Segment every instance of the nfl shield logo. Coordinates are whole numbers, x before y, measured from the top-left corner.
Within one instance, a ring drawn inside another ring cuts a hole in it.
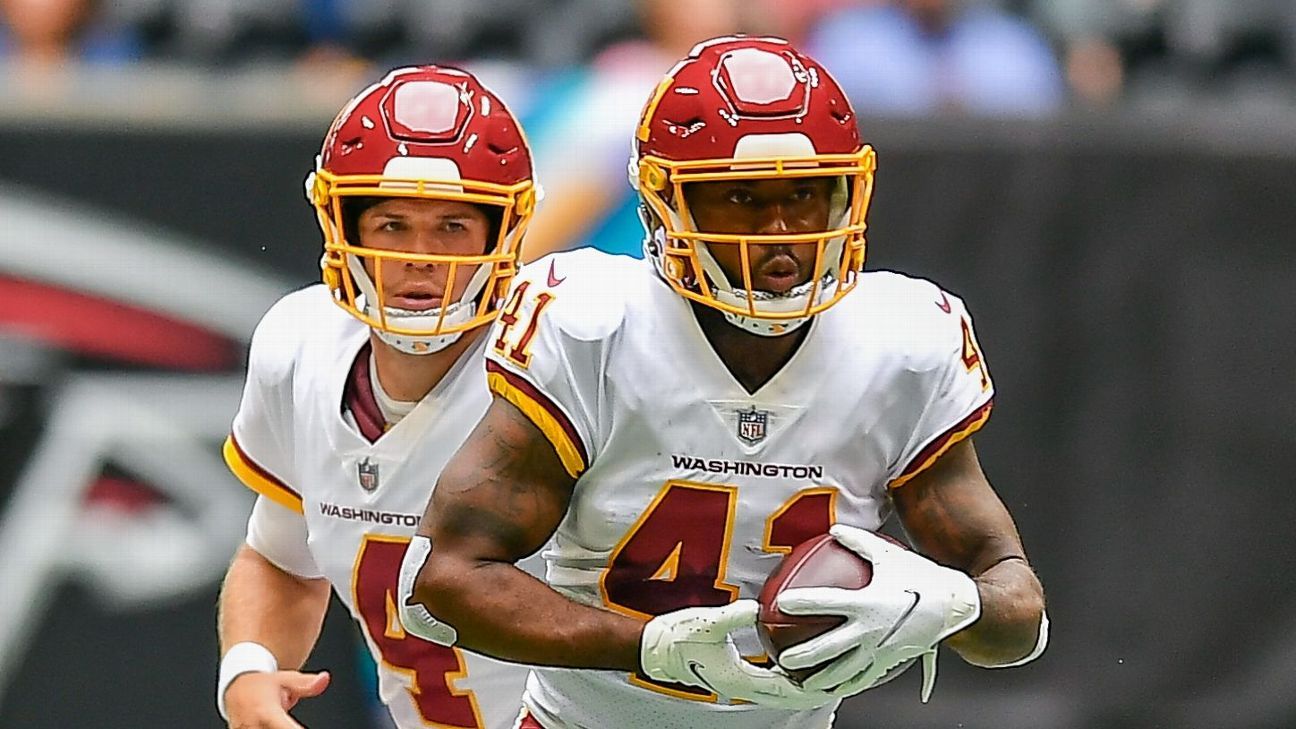
[[[367,492],[374,492],[378,486],[379,480],[379,467],[377,463],[372,463],[367,457],[357,464],[359,485]]]
[[[750,445],[756,445],[765,439],[767,433],[768,411],[758,411],[753,406],[750,410],[738,411],[738,436],[744,442]]]

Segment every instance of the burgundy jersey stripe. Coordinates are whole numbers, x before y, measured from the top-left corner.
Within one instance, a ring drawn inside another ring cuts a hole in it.
[[[583,439],[562,410],[545,395],[525,379],[495,362],[488,359],[486,363],[488,373],[500,374],[507,381],[509,385],[520,391],[534,401],[552,416],[578,451],[582,462],[588,466],[589,460]]]
[[[349,373],[344,392],[342,406],[344,410],[350,411],[363,437],[371,442],[375,442],[386,432],[386,419],[382,414],[374,393],[369,364],[372,343],[366,341],[356,356]]]
[[[259,465],[256,461],[249,457],[236,438],[232,433],[230,440],[241,461],[258,476],[289,493],[297,499],[301,500],[301,494]]]
[[[989,400],[946,431],[940,436],[930,443],[911,460],[908,465],[898,478],[902,479],[923,466],[932,455],[938,453],[948,445],[951,440],[971,425],[984,417],[992,407],[994,400]]]

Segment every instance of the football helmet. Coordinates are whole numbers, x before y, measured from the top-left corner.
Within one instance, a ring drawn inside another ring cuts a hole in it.
[[[520,125],[505,105],[470,73],[451,67],[424,66],[397,69],[353,98],[340,112],[325,137],[315,168],[306,181],[307,196],[315,209],[324,239],[321,275],[336,303],[374,329],[382,340],[402,351],[421,354],[437,351],[457,340],[464,332],[495,320],[518,264],[521,240],[537,202],[531,153]],[[466,202],[492,210],[493,237],[480,255],[423,254],[364,247],[347,237],[346,202],[349,198],[423,198]],[[416,312],[387,305],[381,264],[386,261],[449,267],[442,300],[434,307]],[[456,279],[471,277],[466,292],[451,302]],[[373,263],[373,276],[366,270],[365,261]]]
[[[835,303],[855,286],[865,261],[865,221],[872,193],[876,157],[872,148],[860,142],[856,116],[844,92],[824,68],[780,38],[732,36],[702,42],[659,83],[641,114],[629,170],[631,182],[641,196],[640,213],[646,229],[645,253],[668,284],[684,297],[722,311],[730,322],[758,335],[774,336],[790,332]],[[683,193],[690,182],[835,177],[827,230],[778,234],[718,234],[698,230]],[[745,267],[753,259],[751,246],[816,244],[814,270],[808,281],[782,294],[753,289],[747,269],[741,281],[729,281],[712,252],[712,246],[737,246]]]

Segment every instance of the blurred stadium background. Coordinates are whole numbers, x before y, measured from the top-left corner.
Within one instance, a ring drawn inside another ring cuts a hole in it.
[[[1287,729],[1296,725],[1296,549],[1296,496],[1296,1],[1282,0],[0,0],[0,728],[221,727],[211,700],[215,671],[214,602],[219,578],[242,533],[251,498],[225,471],[217,450],[237,403],[246,341],[260,315],[279,294],[315,279],[320,244],[301,186],[323,132],[342,101],[393,65],[441,60],[474,69],[519,112],[535,146],[547,198],[529,242],[529,254],[584,244],[635,254],[640,236],[624,171],[632,125],[654,81],[697,39],[738,30],[789,36],[822,60],[851,92],[881,163],[870,233],[870,265],[927,275],[969,300],[999,388],[996,418],[977,440],[989,473],[1015,514],[1050,596],[1056,636],[1045,658],[1028,668],[987,674],[946,659],[933,703],[920,706],[914,675],[846,703],[840,728]],[[380,727],[356,634],[336,610],[311,665],[334,670],[335,685],[299,712],[312,729]]]

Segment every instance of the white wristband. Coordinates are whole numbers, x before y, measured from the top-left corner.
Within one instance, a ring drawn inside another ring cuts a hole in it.
[[[1031,652],[1023,658],[1008,663],[987,665],[972,663],[983,668],[1009,668],[1021,666],[1038,658],[1046,649],[1049,639],[1049,620],[1046,612],[1042,612],[1037,635],[1037,643]]]
[[[437,620],[422,603],[411,602],[419,573],[423,567],[432,548],[430,538],[417,534],[411,541],[403,558],[398,578],[398,609],[401,622],[408,633],[445,647],[453,647],[457,641],[457,630],[452,626]]]
[[[277,660],[271,651],[263,645],[253,642],[241,642],[231,647],[225,654],[220,663],[216,700],[217,708],[222,719],[228,720],[225,703],[225,694],[229,686],[238,676],[252,672],[273,673],[279,670]]]

